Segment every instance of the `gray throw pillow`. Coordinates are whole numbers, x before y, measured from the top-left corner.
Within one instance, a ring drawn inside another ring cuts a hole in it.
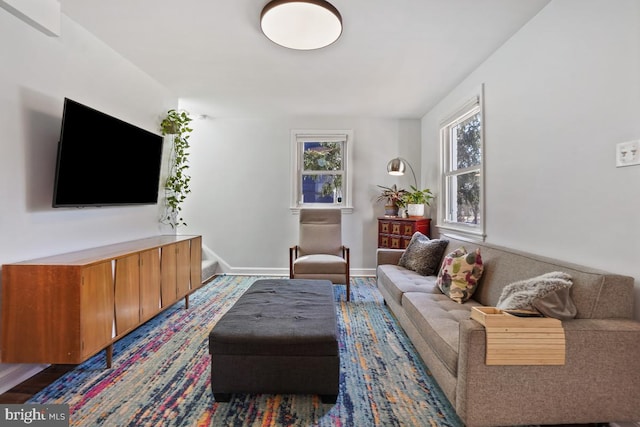
[[[569,319],[575,317],[577,311],[570,295],[570,288],[572,284],[572,278],[569,274],[562,272],[552,272],[509,284],[503,290],[496,307],[503,310],[525,310],[538,311],[546,316],[561,319]]]
[[[441,260],[448,243],[448,240],[436,239],[432,240],[420,232],[415,232],[412,237],[410,242],[399,260],[398,265],[414,271],[424,276],[435,275],[439,268]]]

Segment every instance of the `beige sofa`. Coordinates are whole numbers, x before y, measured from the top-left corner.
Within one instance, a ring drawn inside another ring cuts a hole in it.
[[[640,322],[633,320],[633,278],[606,272],[458,237],[443,235],[442,239],[449,240],[445,255],[463,245],[470,252],[480,247],[485,270],[473,298],[462,305],[453,301],[438,290],[435,276],[423,276],[397,265],[402,250],[378,249],[377,285],[388,307],[398,320],[457,413],[467,426],[506,426],[530,424],[556,424],[640,421]],[[489,366],[485,364],[486,334],[483,325],[469,318],[472,305],[496,306],[504,285],[552,271],[565,271],[573,277],[571,296],[578,310],[576,318],[562,322],[566,339],[566,358],[564,366]]]

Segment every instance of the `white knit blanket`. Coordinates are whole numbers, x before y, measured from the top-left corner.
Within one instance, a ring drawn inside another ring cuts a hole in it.
[[[536,310],[533,303],[538,299],[542,298],[553,292],[566,288],[570,288],[573,285],[571,275],[563,272],[551,272],[536,277],[515,282],[504,287],[496,307],[505,310],[511,310],[517,309],[528,310]]]

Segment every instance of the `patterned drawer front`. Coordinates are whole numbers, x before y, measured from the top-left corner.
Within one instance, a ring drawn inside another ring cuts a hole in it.
[[[406,249],[408,246],[411,240],[411,238],[409,237],[403,237],[402,240],[402,244],[401,248],[404,249]]]
[[[392,229],[391,234],[393,234],[397,235],[401,234],[400,232],[402,224],[400,223],[392,223]]]
[[[379,226],[379,232],[382,233],[390,233],[390,225],[392,225],[388,222],[380,221]]]
[[[403,224],[403,228],[402,226],[403,231],[402,235],[407,236],[412,236],[414,233],[414,224]]]

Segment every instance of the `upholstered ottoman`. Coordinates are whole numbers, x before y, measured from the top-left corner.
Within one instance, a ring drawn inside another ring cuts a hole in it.
[[[326,280],[280,279],[256,281],[219,320],[209,333],[209,351],[211,355],[211,388],[216,401],[228,401],[232,393],[305,394],[319,394],[323,403],[335,403],[339,390],[340,361],[338,348],[336,311],[332,283]]]

